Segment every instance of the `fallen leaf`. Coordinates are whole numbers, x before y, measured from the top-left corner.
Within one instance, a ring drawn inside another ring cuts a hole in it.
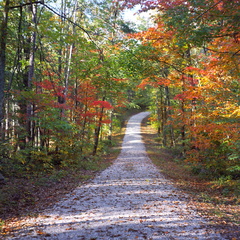
[[[35,232],[39,235],[43,235],[47,233],[40,230],[38,230]]]
[[[68,228],[64,229],[66,230],[75,230],[77,228],[70,227]]]
[[[153,228],[155,227],[153,225],[149,225],[146,227]]]

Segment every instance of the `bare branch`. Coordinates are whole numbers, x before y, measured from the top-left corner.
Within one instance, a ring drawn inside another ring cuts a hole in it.
[[[37,1],[31,2],[33,1],[26,3],[15,6],[9,7],[9,9],[21,8],[22,7],[34,4],[44,4],[44,0],[39,0],[41,1]]]
[[[233,56],[238,55],[240,55],[240,54],[237,54],[240,52],[240,48],[238,51],[233,54]]]
[[[197,20],[209,11],[216,6],[221,2],[223,1],[221,0],[219,1],[218,2],[214,4],[202,13],[198,16],[195,18],[194,18],[192,22],[195,22],[193,21]]]
[[[103,52],[97,44],[92,38],[90,34],[92,32],[88,31],[75,22],[74,22],[70,19],[64,15],[61,14],[56,11],[44,3],[41,3],[42,5],[61,18],[66,20],[72,24],[77,27],[85,33],[86,33],[90,41],[96,46],[99,51],[100,56],[100,60],[103,60],[104,56],[103,58]]]
[[[224,51],[226,52],[214,50],[209,48],[205,47],[205,49],[210,51],[222,54],[232,54],[232,56],[238,55],[238,51],[239,53],[240,51],[239,49],[237,52],[233,53],[234,52],[230,52]]]
[[[92,38],[90,34],[92,32],[88,31],[75,22],[74,22],[70,19],[64,15],[61,14],[56,11],[44,3],[44,0],[39,0],[41,1],[35,1],[33,2],[31,1],[27,3],[22,4],[15,6],[10,7],[10,9],[20,8],[26,6],[34,4],[40,4],[47,8],[49,10],[53,13],[61,18],[66,20],[72,24],[77,27],[85,33],[86,33],[90,41],[96,46],[99,51],[101,61],[102,59],[103,61],[103,53],[99,46],[97,44]]]

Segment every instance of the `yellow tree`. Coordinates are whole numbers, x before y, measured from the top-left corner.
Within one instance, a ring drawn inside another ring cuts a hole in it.
[[[217,1],[213,0],[197,1],[181,1],[177,0],[169,2],[159,0],[152,2],[147,1],[143,3],[145,9],[156,8],[158,14],[155,18],[156,26],[144,32],[130,36],[139,39],[143,45],[148,46],[148,54],[142,55],[151,62],[154,69],[150,76],[144,79],[140,86],[151,85],[156,87],[161,76],[167,81],[159,81],[161,86],[167,85],[171,89],[170,100],[171,118],[168,119],[168,123],[178,128],[174,136],[181,134],[183,145],[186,151],[188,160],[217,173],[227,172],[231,169],[237,169],[237,158],[238,150],[236,146],[238,142],[236,125],[239,118],[239,107],[237,102],[239,74],[239,24],[236,20],[238,14],[237,7],[240,1]],[[164,120],[156,117],[157,122]]]

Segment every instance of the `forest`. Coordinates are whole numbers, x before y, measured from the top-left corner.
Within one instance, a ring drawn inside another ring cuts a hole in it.
[[[180,160],[189,166],[194,174],[199,174],[216,179],[221,179],[234,184],[239,181],[240,172],[239,157],[240,153],[239,130],[240,109],[239,105],[240,21],[239,0],[127,0],[63,0],[59,1],[51,0],[3,0],[0,4],[0,153],[0,180],[6,184],[9,179],[16,178],[30,179],[43,174],[52,174],[67,168],[85,167],[114,144],[113,137],[122,128],[126,112],[150,110],[151,114],[149,121],[157,131],[157,141],[159,148],[177,151]],[[135,23],[124,19],[123,12],[127,9],[136,9],[140,12],[149,12],[149,19],[140,19]]]

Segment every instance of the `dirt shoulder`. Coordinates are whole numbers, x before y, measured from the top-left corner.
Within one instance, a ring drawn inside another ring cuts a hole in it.
[[[239,199],[236,195],[231,194],[225,195],[221,192],[221,189],[214,186],[212,182],[201,178],[192,174],[183,161],[179,160],[177,153],[173,150],[161,148],[159,143],[156,141],[157,137],[157,132],[148,122],[147,118],[142,121],[142,136],[149,156],[153,162],[165,176],[173,181],[175,185],[183,190],[191,196],[191,200],[189,205],[198,211],[200,215],[209,219],[211,224],[218,229],[221,234],[227,239],[235,240],[240,238],[240,229],[239,225],[240,221],[239,216],[240,216]]]

